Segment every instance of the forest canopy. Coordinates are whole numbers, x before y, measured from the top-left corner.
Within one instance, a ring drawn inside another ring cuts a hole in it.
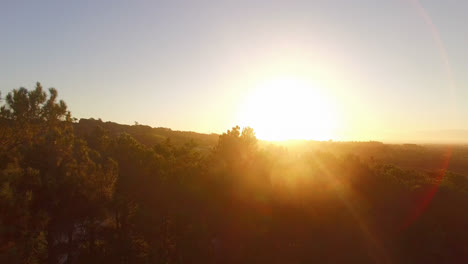
[[[309,263],[313,262],[340,263],[468,263],[468,147],[436,145],[390,145],[377,142],[327,142],[303,141],[290,145],[277,145],[256,139],[254,128],[236,126],[220,135],[177,131],[140,125],[124,125],[92,119],[74,120],[65,102],[58,99],[58,91],[52,88],[46,91],[39,82],[34,89],[18,88],[3,97],[0,112],[0,263]]]

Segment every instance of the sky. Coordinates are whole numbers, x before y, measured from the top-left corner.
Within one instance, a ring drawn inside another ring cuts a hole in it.
[[[322,123],[321,117],[333,112],[335,124],[329,138],[341,140],[377,140],[416,137],[412,132],[468,129],[468,68],[468,1],[411,0],[285,1],[194,1],[15,1],[1,0],[0,5],[0,88],[3,95],[17,87],[33,88],[37,80],[45,87],[55,87],[76,118],[94,118],[128,124],[138,123],[152,126],[209,133],[220,133],[243,121],[238,114],[261,86],[279,79],[305,80],[315,93],[297,94],[299,102],[289,95],[289,104],[276,103],[280,109],[305,101],[300,98],[321,94],[325,101],[309,100],[320,107],[312,108],[315,113],[305,111],[294,113],[296,122]],[[287,129],[280,124],[285,120],[279,118],[276,122],[277,129]]]

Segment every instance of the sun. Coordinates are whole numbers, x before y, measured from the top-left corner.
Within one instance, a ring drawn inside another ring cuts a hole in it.
[[[238,112],[238,123],[244,126],[249,126],[255,129],[258,138],[263,140],[278,141],[294,139],[331,140],[337,125],[337,118],[334,107],[324,93],[315,86],[307,81],[295,78],[277,78],[260,84],[248,94]]]

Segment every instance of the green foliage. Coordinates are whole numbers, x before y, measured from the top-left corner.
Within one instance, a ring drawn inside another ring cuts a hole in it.
[[[3,200],[1,206],[2,213],[0,217],[1,225],[8,227],[2,230],[1,243],[8,245],[6,252],[2,252],[3,257],[21,262],[41,262],[46,260],[52,264],[61,257],[73,258],[77,245],[71,240],[77,227],[87,221],[97,221],[106,201],[111,199],[114,179],[112,166],[107,164],[98,164],[90,158],[89,150],[84,141],[75,137],[71,121],[71,116],[67,109],[66,104],[62,101],[57,102],[57,91],[51,87],[48,95],[42,90],[42,86],[38,83],[33,91],[21,88],[7,95],[5,105],[1,107],[0,117],[2,124],[1,128],[3,136],[0,153],[2,157],[1,172],[3,176],[1,180]],[[68,241],[62,241],[62,236],[69,236]]]
[[[342,263],[468,263],[468,235],[466,227],[468,220],[468,168],[466,164],[467,147],[402,145],[388,145],[377,142],[305,142],[287,147],[276,146],[257,140],[253,129],[236,126],[219,136],[176,131],[139,125],[129,126],[89,119],[74,123],[65,103],[58,100],[57,90],[51,88],[47,94],[38,82],[34,90],[16,89],[7,95],[0,110],[0,263],[311,263],[315,262]]]

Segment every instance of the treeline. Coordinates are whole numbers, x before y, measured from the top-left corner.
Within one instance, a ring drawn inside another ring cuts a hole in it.
[[[326,147],[297,153],[282,147],[259,143],[252,129],[235,127],[219,136],[213,147],[207,150],[210,141],[202,135],[178,139],[148,139],[143,143],[131,136],[131,131],[116,132],[97,121],[84,127],[75,122],[63,101],[58,101],[56,89],[46,93],[38,82],[34,90],[15,89],[5,97],[0,112],[0,263],[313,263],[468,263],[468,180],[466,176],[447,171],[451,156],[447,155],[436,170],[400,168],[376,157],[337,151],[341,146],[346,149],[346,143],[334,143],[328,152]],[[152,129],[135,125],[135,129]],[[198,141],[204,138],[201,147]]]
[[[170,138],[172,144],[180,145],[192,140],[197,142],[196,150],[202,153],[208,153],[217,142],[219,135],[215,134],[204,134],[193,132],[179,131],[175,131],[168,128],[159,127],[155,128],[148,126],[137,124],[131,126],[119,124],[112,122],[102,122],[104,121],[91,118],[89,119],[81,119],[74,123],[75,134],[84,138],[89,137],[98,126],[104,129],[111,136],[117,136],[123,133],[127,133],[137,140],[141,144],[151,147],[157,144],[162,143],[168,138]]]

